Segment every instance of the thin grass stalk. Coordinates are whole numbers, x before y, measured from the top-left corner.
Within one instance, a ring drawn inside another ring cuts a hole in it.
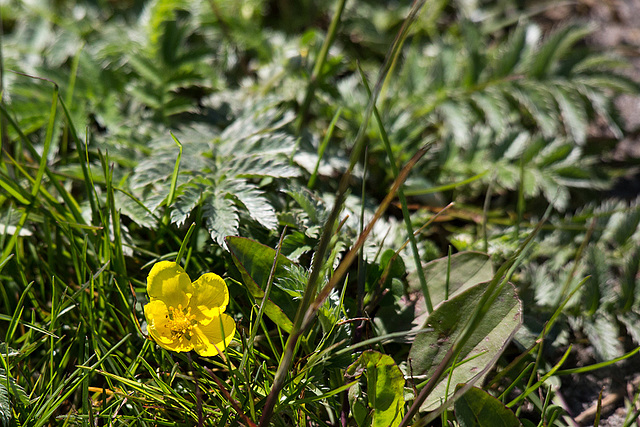
[[[569,355],[572,349],[572,345],[571,344],[559,362],[539,380],[534,384],[528,387],[518,396],[510,402],[505,405],[509,408],[522,401],[531,393],[537,389],[549,378],[555,374],[564,363]]]
[[[170,215],[169,207],[173,204],[176,196],[176,189],[179,172],[179,170],[183,149],[182,145],[172,132],[169,132],[172,138],[178,147],[179,151],[174,167],[171,179],[170,190],[167,200],[165,214],[163,220],[163,222],[165,225],[169,223]]]
[[[518,189],[517,208],[517,218],[514,230],[514,238],[516,241],[519,237],[521,224],[523,220],[523,217],[525,209],[525,161],[523,156],[520,160],[520,166],[519,170],[520,174],[520,181]]]
[[[231,405],[244,422],[248,427],[256,427],[256,425],[242,410],[240,403],[235,400],[230,394],[226,388],[224,383],[218,378],[210,368],[206,367],[204,368],[217,385],[220,392]]]
[[[53,97],[51,105],[50,115],[45,138],[42,156],[40,157],[39,166],[30,195],[31,195],[31,203],[23,213],[16,226],[14,233],[2,252],[0,259],[0,265],[9,256],[17,241],[21,230],[24,226],[31,210],[35,204],[45,172],[47,169],[47,161],[53,136],[53,129],[56,115],[58,92],[58,87],[54,82],[54,88]]]
[[[470,389],[478,381],[485,376],[485,375],[496,363],[501,356],[501,352],[497,352],[494,356],[484,368],[468,381],[464,385],[454,392],[453,396],[447,400],[435,410],[431,412],[425,417],[419,420],[415,425],[415,427],[429,424],[442,414],[446,409]],[[515,327],[506,342],[509,342],[515,335],[519,328],[520,327]],[[453,367],[447,371],[453,372]]]
[[[366,275],[364,260],[364,249],[362,246],[358,254],[357,275],[357,308],[356,317],[362,317],[363,313],[363,309],[365,288],[365,273]],[[368,162],[368,147],[365,151],[365,156],[362,180],[361,193],[361,204],[359,224],[359,234],[362,234],[364,230],[365,212],[365,204],[366,178]],[[356,328],[357,333],[354,333],[354,343],[360,340],[360,329]]]
[[[409,189],[404,192],[405,196],[411,196],[431,194],[446,191],[452,190],[458,187],[469,184],[485,176],[490,171],[488,170],[485,171],[463,180],[451,183],[424,189]]]
[[[331,138],[334,129],[337,122],[340,117],[342,110],[341,106],[336,112],[330,123],[324,138],[320,145],[318,149],[318,159],[311,175],[307,184],[307,188],[311,189],[314,187],[317,177],[320,164],[325,151]]]
[[[490,387],[497,383],[502,378],[518,365],[520,361],[543,345],[544,338],[555,322],[566,305],[580,288],[585,284],[589,277],[587,277],[580,282],[567,296],[559,307],[555,311],[546,324],[535,343],[529,347],[526,351],[521,354],[502,370],[496,374],[496,375],[487,386]],[[626,356],[622,356],[622,358],[626,358]],[[640,346],[639,348],[636,350],[640,350]]]
[[[378,219],[383,215],[391,202],[395,197],[398,189],[407,178],[409,173],[421,157],[426,153],[427,149],[423,148],[416,153],[402,170],[394,182],[386,197],[383,200],[372,218],[358,238],[353,246],[343,259],[325,287],[320,292],[311,305],[305,314],[304,320],[302,324],[302,330],[306,329],[314,319],[315,315],[330,293],[345,276],[348,270],[358,254],[359,249],[363,246]]]
[[[414,262],[427,309],[427,313],[433,312],[433,307],[426,279],[413,229],[405,195],[401,185],[398,189],[398,198],[400,202],[404,221],[411,247]],[[373,114],[378,126],[382,141],[387,155],[394,179],[398,177],[399,171],[388,136],[383,124],[377,108],[374,105]],[[358,66],[359,71],[365,88],[369,97],[371,93],[367,79],[362,69]]]
[[[79,65],[80,57],[83,47],[82,45],[78,50],[75,55],[72,59],[69,80],[68,85],[68,89],[65,95],[66,104],[71,108],[73,100],[73,95],[75,87]],[[68,149],[68,127],[64,127],[63,132],[62,139],[60,143],[60,155],[63,162],[66,162],[66,158]]]
[[[95,222],[98,216],[98,208],[96,204],[96,200],[90,196],[94,193],[94,189],[90,187],[89,180],[90,173],[89,172],[89,164],[87,158],[87,162],[80,162],[81,168],[83,173],[84,181],[86,187],[87,197],[89,200],[92,214],[92,218]],[[87,151],[87,145],[85,142],[85,150],[82,146],[82,142],[79,139],[68,109],[66,105],[60,96],[58,96],[59,101],[63,109],[63,111],[67,119],[67,124],[71,136],[75,143],[77,152],[80,153]]]
[[[377,283],[377,285],[373,292],[374,296],[369,302],[364,311],[368,312],[372,311],[378,304],[382,297],[381,292],[382,288],[388,277],[392,264],[402,251],[409,243],[409,239],[407,239],[400,248],[398,248],[390,259],[381,276]],[[416,236],[424,229],[430,225],[436,219],[448,209],[454,205],[453,201],[439,211],[433,216],[429,220],[413,233]]]
[[[336,37],[338,26],[347,0],[338,0],[336,11],[329,26],[327,35],[325,38],[312,72],[305,97],[299,113],[296,126],[297,132],[299,135],[306,120],[306,118],[310,105],[315,93],[315,91],[322,77],[322,69],[324,66],[330,47]]]
[[[486,253],[488,252],[488,233],[487,229],[488,217],[488,213],[490,206],[491,198],[495,179],[493,177],[489,182],[485,196],[485,199],[483,205],[483,212],[481,228],[482,226],[483,251]]]
[[[276,250],[273,262],[264,292],[256,317],[250,330],[250,336],[248,342],[248,347],[244,354],[238,369],[242,371],[244,368],[248,358],[248,354],[253,351],[253,344],[260,324],[263,317],[265,307],[268,300],[275,276],[275,273],[278,259],[286,232],[286,225],[281,234]]]
[[[564,296],[568,290],[571,282],[577,271],[578,265],[581,258],[587,245],[591,238],[596,226],[596,221],[597,220],[593,219],[582,242],[578,249],[574,258],[574,264],[564,284],[557,303],[559,307]]]
[[[70,196],[63,186],[59,184],[54,174],[47,168],[45,172],[51,184],[53,184],[65,203],[67,208],[71,211],[75,222],[79,224],[84,224],[77,202]],[[16,132],[35,161],[40,161],[41,157],[24,134],[16,122],[7,111],[3,103],[0,103],[0,112],[3,119],[7,121]],[[5,150],[4,153],[18,170],[33,183],[35,178],[30,177],[19,164],[17,160],[11,157],[8,151]],[[42,187],[39,192],[55,203],[55,199]]]
[[[2,9],[0,7],[0,104],[4,104],[4,78],[5,70],[4,63],[3,40],[4,33]],[[7,119],[5,115],[0,116],[0,146],[2,150],[11,153],[13,148],[9,142],[8,128]],[[4,161],[0,155],[0,165],[4,165]]]
[[[323,230],[303,297],[296,314],[292,330],[287,340],[284,353],[278,367],[270,393],[267,397],[260,421],[260,427],[268,425],[273,413],[274,407],[283,386],[297,346],[297,342],[301,334],[301,327],[310,303],[316,292],[317,284],[334,225],[337,219],[348,188],[351,174],[362,152],[365,140],[364,136],[378,96],[385,78],[389,70],[392,59],[397,55],[410,26],[416,18],[419,11],[426,0],[414,0],[412,7],[393,43],[381,67],[375,87],[367,105],[361,125],[355,138],[349,166],[341,178],[334,204]]]

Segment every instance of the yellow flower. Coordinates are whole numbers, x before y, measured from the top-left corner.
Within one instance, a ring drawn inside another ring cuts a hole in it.
[[[178,352],[186,352],[193,349],[202,356],[217,356],[232,341],[235,331],[235,322],[231,317],[223,313],[229,301],[229,293],[225,282],[221,277],[213,273],[206,273],[193,283],[182,267],[174,262],[160,261],[153,266],[147,278],[147,291],[151,301],[144,307],[149,334],[161,347]]]

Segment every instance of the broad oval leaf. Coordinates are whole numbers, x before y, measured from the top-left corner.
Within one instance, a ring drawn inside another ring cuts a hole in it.
[[[364,352],[347,370],[347,374],[359,376],[366,371],[368,403],[373,412],[372,427],[390,427],[399,425],[404,414],[404,376],[391,357],[375,351],[370,350]]]
[[[448,273],[449,265],[448,257],[440,258],[427,263],[423,267],[433,307],[439,305],[446,297],[451,298],[478,283],[490,280],[493,276],[493,268],[489,256],[481,252],[467,251],[452,255],[450,269]],[[416,330],[422,328],[428,316],[424,299],[417,275],[415,271],[409,274],[409,294],[401,298],[393,308],[395,312],[392,318],[386,319],[376,316],[376,326],[386,333],[404,330]],[[382,315],[389,311],[386,307],[382,307]],[[448,290],[447,289],[447,274],[449,273]]]
[[[251,295],[259,301],[264,297],[264,290],[267,284],[276,251],[269,247],[248,238],[228,236],[225,241],[234,261],[242,276],[244,284]],[[295,315],[297,306],[288,293],[281,289],[274,282],[265,309],[267,316],[285,331],[290,332],[293,325],[291,320]],[[288,258],[279,254],[274,278],[289,276],[289,272],[293,269],[293,264]]]
[[[522,307],[512,284],[506,284],[500,291],[498,296],[483,318],[479,321],[473,333],[459,354],[450,384],[466,383],[479,374],[489,365],[493,363],[522,323]],[[422,378],[430,378],[449,350],[464,330],[488,286],[488,281],[477,285],[444,302],[431,313],[423,327],[434,329],[433,331],[421,333],[416,337],[409,354],[409,364],[413,375]],[[454,391],[452,386],[447,392],[447,377],[444,377],[424,402],[420,409],[425,411],[434,409],[452,395]],[[479,380],[486,374],[481,374]]]
[[[483,390],[476,387],[470,387],[455,403],[454,407],[456,418],[461,427],[522,427],[522,425],[514,413],[509,409],[500,401]],[[463,384],[459,384],[457,389],[462,388]]]

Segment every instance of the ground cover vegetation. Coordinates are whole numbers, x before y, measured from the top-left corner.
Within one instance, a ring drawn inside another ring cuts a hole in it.
[[[547,28],[536,19],[552,4],[499,1],[298,1],[10,1],[2,2],[0,137],[0,423],[4,426],[85,425],[172,425],[527,426],[574,425],[581,409],[566,404],[577,383],[595,373],[627,370],[640,347],[640,204],[609,191],[634,166],[609,161],[627,130],[614,104],[617,95],[637,93],[637,83],[625,76],[626,59],[614,51],[598,51],[584,42],[595,27],[575,19]],[[589,391],[596,409],[579,420],[598,426],[608,392],[598,382]],[[619,398],[626,427],[639,418],[637,391]]]

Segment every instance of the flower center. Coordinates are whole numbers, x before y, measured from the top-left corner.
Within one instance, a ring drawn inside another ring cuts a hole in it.
[[[196,322],[195,321],[196,315],[192,315],[190,306],[185,311],[180,303],[177,308],[169,307],[169,326],[173,339],[178,339],[186,335],[188,339],[192,337],[191,331]]]

